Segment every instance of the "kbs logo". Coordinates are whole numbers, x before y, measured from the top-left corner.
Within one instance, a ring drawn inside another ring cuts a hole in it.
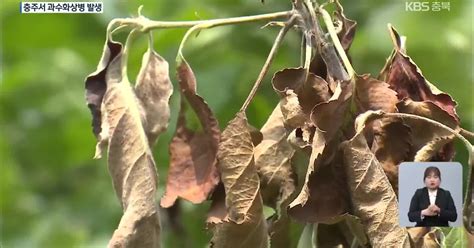
[[[414,12],[418,12],[423,11],[423,12],[432,10],[431,9],[431,7],[430,2],[405,2],[405,10],[407,11]]]
[[[437,12],[444,10],[450,11],[450,2],[422,2],[416,1],[410,2],[406,1],[405,4],[405,11],[416,12],[426,12],[430,11]]]

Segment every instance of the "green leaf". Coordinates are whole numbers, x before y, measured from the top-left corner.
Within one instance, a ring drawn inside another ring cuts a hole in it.
[[[298,242],[297,248],[316,248],[314,244],[316,243],[314,239],[314,228],[316,224],[306,224],[305,228],[304,228],[302,233]]]
[[[451,228],[442,228],[443,232],[446,233],[445,238],[443,242],[443,247],[456,248],[461,248],[468,247],[468,238],[466,234],[466,232],[463,227],[455,227]],[[449,233],[445,232],[449,229]]]

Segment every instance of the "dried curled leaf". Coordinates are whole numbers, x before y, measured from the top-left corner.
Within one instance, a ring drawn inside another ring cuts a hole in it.
[[[304,112],[308,115],[316,104],[326,101],[330,98],[327,82],[323,79],[310,72],[306,74],[305,69],[300,67],[301,68],[289,68],[276,72],[273,78],[272,82],[274,89],[284,97],[287,90],[293,90],[298,97],[298,100]],[[305,80],[305,75],[307,75],[307,79]]]
[[[435,139],[429,142],[419,150],[416,153],[415,158],[414,156],[414,161],[423,162],[430,161],[444,146],[453,141],[454,137],[454,135],[450,135],[452,136],[440,137]]]
[[[225,200],[226,196],[224,187],[221,181],[216,187],[211,197],[211,205],[209,209],[207,214],[206,221],[207,227],[214,226],[214,225],[223,223],[226,219],[227,213],[225,202]]]
[[[291,166],[291,159],[295,151],[287,141],[288,131],[284,126],[282,112],[278,104],[262,128],[263,139],[261,143],[255,147],[254,151],[255,163],[261,182],[262,196],[265,204],[271,206],[279,213],[286,208],[281,209],[281,204],[287,200],[293,192],[295,187],[295,183],[293,178]]]
[[[261,129],[263,136],[263,140],[255,147],[254,152],[255,162],[261,182],[261,189],[263,200],[265,204],[272,207],[276,210],[276,214],[269,220],[269,233],[271,240],[272,247],[288,247],[290,242],[288,233],[290,221],[285,210],[295,189],[295,183],[294,174],[291,167],[291,159],[295,151],[291,145],[287,142],[288,132],[284,125],[283,115],[280,106],[277,105],[270,116],[267,121]]]
[[[412,133],[410,127],[398,119],[394,119],[385,118],[385,119],[376,121],[381,124],[375,128],[373,145],[371,149],[382,166],[389,181],[396,194],[398,194],[398,168],[400,163],[407,160],[409,157],[410,151],[412,144]]]
[[[355,35],[357,23],[356,21],[347,18],[344,14],[344,10],[342,6],[339,2],[338,0],[335,1],[336,5],[336,10],[334,13],[337,20],[342,24],[337,26],[341,27],[340,28],[337,34],[343,48],[346,52],[349,50]]]
[[[440,228],[435,228],[423,236],[423,242],[421,247],[426,248],[438,248],[445,247],[447,246],[442,246],[442,240],[444,239],[444,235]],[[449,246],[447,247],[451,247],[453,246]]]
[[[370,150],[364,137],[363,132],[367,120],[381,115],[381,112],[376,112],[370,111],[363,114],[356,119],[357,131],[355,136],[350,140],[342,144],[344,156],[345,165],[354,213],[361,219],[372,246],[377,247],[387,246],[390,247],[410,247],[409,237],[406,229],[399,226],[398,204],[395,193],[392,189],[387,178],[384,173],[382,167],[374,155]]]
[[[334,93],[328,101],[319,104],[314,107],[311,113],[311,119],[314,124],[318,128],[322,131],[325,138],[328,141],[332,140],[338,132],[341,132],[341,127],[343,126],[345,118],[351,102],[352,96],[352,84],[346,82],[342,82],[338,84],[338,85]]]
[[[215,248],[248,248],[246,247],[265,248],[270,247],[267,231],[267,224],[262,212],[262,208],[263,204],[260,196],[252,202],[252,204],[249,210],[248,218],[245,222],[238,224],[231,221],[225,221],[216,225],[213,229],[213,235],[210,247]]]
[[[307,75],[305,69],[301,68],[289,68],[276,72],[272,80],[272,83],[275,90],[280,95],[282,99],[280,104],[286,125],[293,128],[302,127],[309,116],[313,107],[322,102],[326,101],[330,98],[330,94],[327,82],[323,79],[310,72]]]
[[[398,101],[396,92],[390,89],[388,84],[378,80],[370,77],[370,75],[366,74],[364,75],[356,77],[355,89],[355,93],[354,98],[360,111],[364,112],[368,110],[382,110],[388,113],[392,112],[396,112],[396,105]]]
[[[141,117],[138,101],[128,80],[122,77],[121,64],[121,55],[118,55],[110,64],[106,75],[107,89],[103,101],[103,122],[107,122],[109,127],[108,165],[116,193],[122,204],[124,214],[117,229],[114,233],[109,243],[109,247],[159,247],[160,225],[158,210],[156,203],[157,175],[154,161]]]
[[[228,125],[222,134],[221,142],[218,149],[219,169],[226,194],[226,205],[228,209],[229,219],[234,222],[239,224],[244,222],[247,218],[248,212],[253,202],[260,197],[260,182],[254,162],[253,151],[253,146],[247,124],[245,113],[239,112],[234,119],[230,121]]]
[[[423,245],[423,238],[430,230],[430,228],[428,227],[408,227],[407,230],[409,234],[410,238],[412,242],[415,247],[422,247]]]
[[[430,101],[445,111],[457,121],[459,121],[455,108],[457,104],[449,95],[440,91],[425,79],[421,71],[406,53],[405,48],[405,44],[396,30],[391,25],[389,29],[395,48],[396,49],[381,73],[384,77],[385,81],[390,85],[392,89],[396,91],[399,99],[409,98],[415,101]]]
[[[336,217],[349,211],[349,196],[346,187],[346,181],[342,166],[342,161],[340,154],[335,154],[336,158],[328,164],[319,164],[317,169],[310,175],[308,181],[303,187],[308,189],[308,193],[306,201],[303,205],[296,205],[291,207],[288,211],[291,216],[295,219],[302,222],[329,223]],[[301,192],[300,195],[304,196]]]
[[[403,113],[407,113],[426,117],[441,123],[456,130],[459,128],[458,123],[453,117],[432,102],[424,101],[426,102],[417,102],[406,99],[396,104],[399,111]],[[424,122],[419,120],[407,119],[404,123],[411,128],[413,136],[412,141],[412,146],[409,159],[414,158],[416,152],[424,147],[428,143],[440,138],[448,138],[452,136],[450,132],[444,129],[432,125],[428,125]],[[448,143],[436,156],[436,160],[451,160],[454,155],[453,143]]]
[[[170,116],[169,100],[172,93],[173,89],[169,76],[169,66],[167,61],[162,58],[159,54],[154,51],[152,47],[150,47],[143,56],[141,68],[137,77],[135,88],[136,95],[140,100],[146,116],[146,122],[143,124],[151,147],[155,143],[157,138],[160,133],[164,132],[167,128]]]
[[[173,89],[168,72],[168,63],[160,55],[155,52],[151,43],[149,48],[143,56],[141,68],[136,80],[134,91],[140,106],[140,113],[142,117],[143,124],[150,146],[153,146],[159,135],[167,129],[170,116],[169,99],[172,93]],[[107,144],[109,137],[107,134],[109,128],[108,123],[102,123],[101,129],[104,131],[99,134],[99,141],[97,145],[95,158],[101,158],[102,148]]]
[[[122,49],[122,45],[109,39],[105,42],[103,53],[98,65],[96,71],[87,76],[85,83],[85,87],[86,91],[85,95],[87,104],[91,112],[92,116],[92,122],[93,132],[99,141],[100,140],[99,133],[100,135],[102,122],[101,119],[102,114],[101,113],[102,100],[107,88],[106,79],[106,75],[110,62],[117,56],[118,56]]]
[[[214,189],[219,181],[219,176],[217,170],[217,153],[220,136],[220,132],[217,120],[207,104],[196,92],[196,79],[189,65],[183,60],[178,69],[179,84],[181,89],[181,107],[175,135],[170,145],[170,165],[165,195],[161,200],[161,207],[168,207],[172,206],[177,198],[180,197],[197,204],[202,202],[207,199],[209,195]],[[186,128],[185,111],[185,103],[184,98],[189,102],[198,117],[203,128],[203,132],[194,132]]]
[[[249,131],[247,120],[244,112],[238,112],[233,120],[231,120],[222,134],[221,141],[218,152],[219,166],[218,166],[225,189],[226,196],[225,203],[227,211],[227,215],[222,223],[218,224],[214,227],[214,233],[211,243],[211,247],[269,247],[269,242],[267,232],[267,225],[263,213],[263,202],[260,193],[260,182],[254,162],[252,140]]]
[[[345,212],[348,206],[346,200],[347,196],[344,188],[340,186],[344,184],[344,177],[337,169],[339,162],[332,162],[339,140],[341,132],[340,128],[343,124],[346,116],[346,111],[350,103],[351,91],[350,84],[339,84],[333,96],[327,101],[317,105],[312,109],[311,119],[316,128],[312,143],[312,149],[303,186],[297,197],[290,204],[289,215],[302,221],[324,222],[329,218],[336,216]],[[326,194],[327,190],[332,190],[333,194],[330,195]]]

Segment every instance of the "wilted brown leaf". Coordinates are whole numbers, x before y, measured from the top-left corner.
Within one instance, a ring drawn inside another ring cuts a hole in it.
[[[457,103],[447,94],[440,91],[425,79],[417,65],[416,65],[406,53],[405,49],[405,45],[397,31],[390,25],[389,29],[395,47],[395,51],[382,72],[381,73],[384,77],[384,81],[388,83],[398,94],[398,99],[410,98],[415,101],[430,101],[445,111],[457,121],[459,121],[455,108]]]
[[[239,112],[234,119],[230,121],[228,125],[222,134],[221,141],[218,152],[219,166],[218,166],[225,189],[226,195],[226,205],[228,209],[229,219],[234,222],[239,224],[244,222],[247,218],[248,212],[253,202],[260,198],[260,183],[254,161],[253,152],[253,146],[248,128],[246,116],[244,112]]]
[[[326,141],[332,140],[335,135],[339,132],[341,132],[341,127],[345,124],[345,120],[347,112],[351,102],[352,93],[352,89],[353,85],[348,82],[342,82],[338,84],[338,85],[334,93],[328,101],[319,104],[315,106],[311,112],[311,120],[315,125],[315,126],[321,130]]]
[[[141,69],[138,75],[135,87],[135,91],[142,104],[146,117],[146,121],[144,127],[151,147],[156,141],[158,135],[167,129],[170,116],[169,99],[172,93],[173,89],[169,76],[169,65],[161,56],[154,51],[150,44],[149,48],[143,56]]]
[[[107,123],[110,138],[108,150],[108,164],[115,191],[122,204],[124,214],[117,229],[114,233],[109,243],[109,247],[160,247],[160,223],[156,199],[157,175],[155,165],[143,125],[137,99],[130,84],[126,78],[122,78],[121,63],[121,55],[118,55],[110,64],[106,74],[107,90],[104,96],[102,121]]]
[[[350,104],[351,88],[350,84],[344,83],[344,85],[339,84],[333,96],[327,101],[319,104],[314,107],[311,114],[311,119],[316,128],[312,143],[312,149],[303,186],[297,197],[290,204],[289,215],[302,221],[323,222],[327,219],[336,216],[345,212],[348,206],[346,200],[347,196],[344,187],[339,187],[344,184],[342,171],[337,169],[339,162],[333,160],[339,141],[337,134],[341,135],[341,128],[346,117],[346,111]],[[332,195],[325,194],[329,190],[333,191]]]
[[[459,128],[458,123],[454,118],[445,111],[433,103],[428,101],[422,102],[418,102],[407,99],[396,104],[399,111],[403,113],[407,113],[426,117],[441,123],[456,130]],[[448,138],[452,136],[450,132],[432,125],[427,125],[423,121],[411,119],[407,119],[404,123],[410,127],[412,131],[412,146],[409,159],[413,159],[417,151],[423,148],[428,143],[440,138]],[[451,160],[454,155],[454,150],[449,147],[454,145],[451,143],[446,144],[448,145],[443,146],[443,150],[436,155],[438,160]]]
[[[344,10],[342,6],[339,2],[338,0],[335,1],[336,5],[336,10],[334,13],[335,17],[337,18],[340,23],[340,25],[338,25],[340,28],[337,34],[343,48],[346,52],[349,50],[355,35],[357,23],[356,21],[348,19],[344,14]]]
[[[288,131],[285,127],[280,105],[277,105],[270,116],[267,121],[261,129],[263,135],[263,139],[261,143],[255,147],[254,151],[255,163],[260,177],[262,197],[265,204],[274,208],[277,214],[268,220],[269,224],[269,233],[271,241],[272,248],[283,247],[288,247],[290,242],[288,233],[290,221],[286,212],[286,208],[295,189],[295,181],[291,166],[291,159],[295,151],[291,145],[287,142]]]
[[[291,128],[295,128],[299,127],[304,126],[307,119],[307,117],[299,103],[297,94],[291,89],[285,92],[286,96],[281,99],[279,104],[284,120],[285,125]]]
[[[410,238],[413,243],[414,246],[417,247],[422,247],[423,243],[423,237],[430,231],[430,227],[408,227],[407,230],[409,234]]]
[[[355,91],[354,99],[360,112],[364,112],[368,110],[382,110],[388,113],[392,112],[396,112],[396,105],[398,101],[396,92],[390,89],[388,84],[378,80],[370,77],[370,75],[366,74],[361,76],[356,76]]]
[[[454,135],[450,135],[452,136],[447,136],[436,138],[433,140],[429,142],[419,150],[415,153],[414,161],[422,162],[431,161],[432,158],[438,154],[438,153],[444,146],[453,141],[454,137]]]
[[[227,220],[213,227],[213,235],[210,247],[215,248],[245,248],[249,247],[262,248],[270,247],[267,230],[267,224],[262,212],[262,201],[260,196],[251,203],[252,205],[248,211],[247,220],[240,224]]]
[[[166,208],[172,206],[178,197],[185,199],[195,204],[200,203],[207,199],[209,195],[219,181],[219,177],[216,166],[216,154],[217,150],[213,151],[209,144],[212,137],[205,133],[195,133],[187,128],[183,113],[180,114],[175,135],[172,140],[170,146],[170,167],[168,173],[168,179],[165,193],[161,201],[161,206]]]
[[[225,201],[227,212],[227,216],[223,222],[215,226],[213,231],[214,235],[211,241],[211,247],[268,247],[269,243],[267,231],[266,221],[263,215],[263,204],[260,192],[260,182],[254,162],[253,151],[253,146],[245,113],[243,112],[238,112],[233,120],[231,120],[223,132],[219,146],[218,155],[219,162],[218,166],[225,189],[226,196]]]
[[[172,206],[177,198],[180,197],[194,203],[200,203],[207,199],[219,181],[219,176],[217,170],[217,152],[220,135],[218,123],[207,103],[196,93],[196,80],[192,70],[184,59],[178,68],[178,77],[182,95],[180,112],[175,135],[170,145],[170,165],[165,195],[161,200],[161,207],[167,207]],[[183,97],[190,103],[197,115],[203,128],[203,133],[196,133],[186,128],[185,111],[185,103]]]
[[[288,131],[284,126],[282,113],[279,105],[277,105],[265,124],[260,130],[263,135],[263,139],[261,143],[255,147],[254,151],[255,165],[258,171],[260,177],[263,201],[269,206],[273,207],[279,214],[287,214],[280,211],[285,211],[285,207],[281,209],[281,203],[286,202],[295,189],[295,184],[291,167],[291,159],[295,151],[287,141]]]
[[[282,98],[281,105],[283,116],[287,125],[294,128],[303,126],[305,121],[308,119],[313,107],[319,103],[326,101],[330,98],[330,94],[327,82],[323,79],[310,72],[307,74],[303,68],[289,68],[276,72],[272,80],[273,87]],[[306,74],[308,79],[305,80]]]
[[[86,101],[92,115],[92,122],[93,132],[99,141],[100,139],[99,135],[101,131],[101,108],[103,97],[105,93],[107,88],[106,79],[106,75],[110,62],[121,52],[122,48],[122,44],[112,41],[114,40],[107,39],[106,44],[105,42],[103,53],[98,65],[96,71],[87,76],[85,83],[86,95]]]
[[[337,216],[338,216],[349,211],[349,196],[346,187],[346,183],[340,154],[335,154],[336,158],[328,164],[323,164],[319,163],[318,166],[309,177],[303,189],[307,188],[307,196],[304,195],[305,191],[300,191],[304,193],[299,195],[307,197],[306,202],[303,204],[292,205],[288,212],[290,216],[299,221],[304,222],[329,223]],[[292,204],[299,199],[297,198]]]
[[[209,226],[213,226],[217,224],[223,223],[225,221],[227,214],[226,206],[225,204],[225,200],[226,196],[224,186],[221,181],[216,187],[213,193],[212,194],[211,200],[212,200],[206,219],[206,224]]]
[[[444,235],[442,232],[442,230],[438,228],[435,228],[423,236],[423,242],[421,247],[424,248],[441,248],[442,246],[442,241],[441,243],[442,238]]]
[[[356,121],[357,131],[356,135],[350,140],[342,144],[344,152],[345,169],[347,174],[347,181],[350,191],[353,210],[355,215],[361,219],[372,246],[377,247],[387,246],[390,247],[410,247],[409,237],[406,229],[399,226],[399,222],[398,204],[395,193],[391,187],[388,180],[383,171],[382,167],[368,146],[363,133],[367,120],[381,115],[381,112],[370,111],[359,116]]]
[[[382,166],[388,179],[392,186],[396,194],[398,194],[398,167],[401,162],[405,161],[409,158],[410,150],[412,143],[412,135],[410,127],[406,125],[400,120],[387,118],[382,120],[377,120],[375,121],[381,124],[375,128],[373,145],[371,149]]]
[[[249,130],[254,147],[260,144],[263,140],[263,136],[262,132],[255,127],[249,124]]]

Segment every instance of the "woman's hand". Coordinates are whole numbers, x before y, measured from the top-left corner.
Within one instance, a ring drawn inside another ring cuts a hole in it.
[[[439,212],[437,212],[433,211],[436,209],[432,206],[436,206],[435,205],[431,205],[425,209],[421,211],[421,214],[424,216],[433,216],[438,215]],[[439,211],[439,207],[438,210]]]
[[[432,212],[436,213],[437,216],[440,212],[440,209],[437,205],[433,204],[428,207]]]

